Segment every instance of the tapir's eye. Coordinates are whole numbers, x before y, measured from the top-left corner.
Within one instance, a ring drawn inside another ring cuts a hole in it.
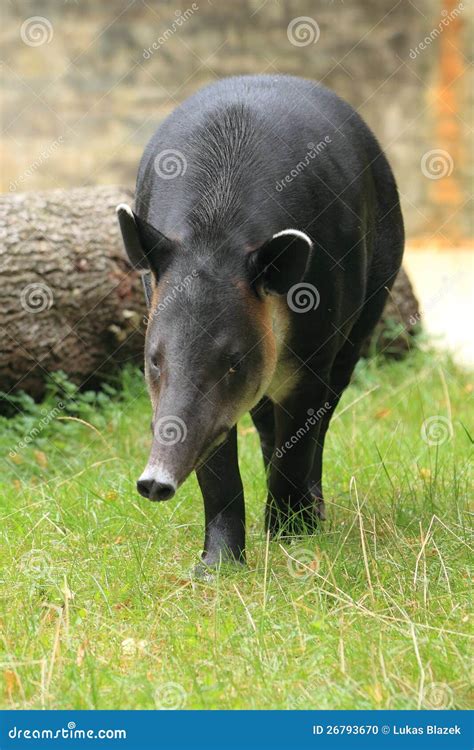
[[[242,363],[242,359],[241,355],[236,355],[229,358],[229,367],[228,372],[229,374],[233,374],[237,372],[241,369]]]
[[[154,356],[150,358],[151,369],[155,377],[160,377],[161,373],[161,368],[157,356]]]

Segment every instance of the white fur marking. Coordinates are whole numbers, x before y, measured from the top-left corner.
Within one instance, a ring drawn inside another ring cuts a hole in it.
[[[158,483],[171,485],[176,491],[177,487],[177,483],[174,477],[165,469],[157,464],[149,463],[138,480],[149,480],[151,479]]]

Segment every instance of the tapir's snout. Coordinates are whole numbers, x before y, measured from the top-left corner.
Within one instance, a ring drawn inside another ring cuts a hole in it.
[[[158,439],[153,440],[150,459],[142,474],[137,481],[137,490],[140,495],[152,501],[163,501],[171,499],[192,471],[200,468],[211,452],[226,439],[230,429],[226,428],[218,432],[217,437],[212,436],[208,440],[203,440],[203,435],[196,430],[192,435],[188,433],[183,443],[176,444],[169,446],[165,445]]]
[[[176,492],[177,484],[171,476],[157,468],[155,470],[147,468],[137,482],[137,490],[142,496],[152,501],[164,501],[172,498]]]

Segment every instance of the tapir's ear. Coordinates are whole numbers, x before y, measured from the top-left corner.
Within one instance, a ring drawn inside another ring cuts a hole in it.
[[[292,286],[301,281],[305,273],[309,261],[313,243],[307,234],[299,230],[293,229],[286,229],[276,234],[259,248],[249,255],[249,267],[252,285],[268,293],[279,295],[285,295]]]
[[[154,271],[157,275],[166,263],[170,253],[174,246],[174,243],[144,220],[137,216],[127,204],[119,204],[116,209],[125,249],[131,265],[137,270]]]

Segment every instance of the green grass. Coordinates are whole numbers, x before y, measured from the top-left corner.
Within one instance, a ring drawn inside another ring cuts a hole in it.
[[[240,427],[240,460],[248,513],[248,569],[218,575],[213,583],[192,582],[188,577],[203,540],[202,500],[193,476],[169,503],[152,504],[138,497],[133,486],[148,456],[150,408],[140,373],[127,371],[120,393],[86,394],[55,413],[57,418],[75,416],[84,422],[51,418],[25,446],[25,438],[55,406],[59,397],[53,391],[40,407],[23,397],[14,408],[24,413],[3,422],[0,440],[5,457],[2,474],[0,544],[0,706],[22,708],[302,708],[468,708],[470,661],[468,495],[472,427],[467,424],[472,377],[438,354],[416,352],[403,362],[362,364],[340,405],[327,439],[325,482],[328,519],[319,534],[287,543],[267,542],[263,531],[264,477],[257,437],[248,419]],[[433,415],[445,418],[431,446],[422,438],[422,422]]]

